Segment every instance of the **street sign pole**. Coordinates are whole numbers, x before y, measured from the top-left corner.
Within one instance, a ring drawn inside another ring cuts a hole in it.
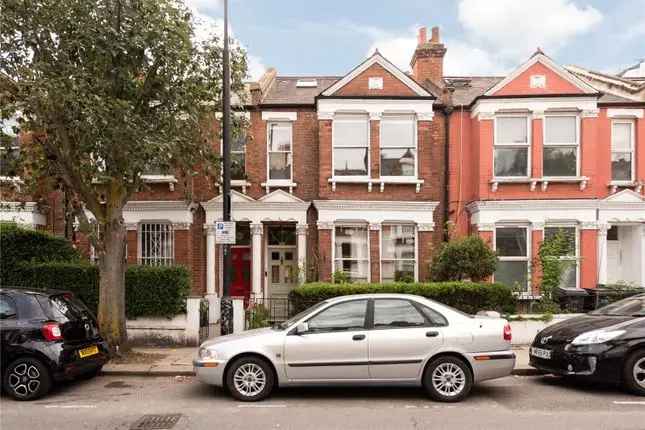
[[[230,171],[231,167],[230,141],[231,137],[230,98],[230,69],[229,50],[228,27],[228,0],[224,0],[224,20],[223,71],[223,87],[222,96],[223,100],[222,127],[223,151],[223,221],[227,222],[231,220],[231,194],[230,185],[231,175]],[[222,245],[223,251],[223,297],[221,301],[221,326],[223,335],[232,333],[233,323],[233,308],[230,295],[231,277],[231,245],[227,243]]]

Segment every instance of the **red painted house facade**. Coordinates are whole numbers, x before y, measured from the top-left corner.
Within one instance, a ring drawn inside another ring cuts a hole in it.
[[[422,28],[407,74],[377,52],[343,76],[280,76],[272,68],[257,82],[251,83],[242,114],[250,123],[246,136],[233,142],[233,219],[236,223],[237,242],[233,249],[233,295],[281,298],[304,279],[328,281],[337,273],[360,282],[426,281],[433,252],[446,237],[476,234],[486,239],[501,257],[495,280],[517,286],[527,295],[538,294],[539,272],[534,261],[542,239],[563,230],[572,241],[571,265],[562,284],[572,288],[593,288],[599,284],[623,282],[645,285],[645,79],[605,75],[579,68],[564,68],[539,51],[506,77],[452,77],[443,75],[443,60],[446,50],[435,27],[429,39]],[[184,264],[193,270],[193,293],[215,297],[221,294],[222,259],[214,228],[223,213],[219,187],[198,176],[186,181],[152,172],[145,177],[149,185],[128,203],[124,215],[128,233],[128,262],[144,264]],[[29,197],[27,206],[12,204],[19,178],[2,177],[3,197],[1,220],[13,220],[62,234],[64,225],[59,196]]]

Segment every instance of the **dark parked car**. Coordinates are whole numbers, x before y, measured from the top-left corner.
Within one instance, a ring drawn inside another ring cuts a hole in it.
[[[548,373],[564,375],[581,376],[622,384],[635,394],[645,395],[645,294],[640,294],[619,301],[582,316],[576,317],[551,326],[539,332],[530,348],[530,365]]]
[[[77,377],[87,377],[97,374],[108,359],[109,355],[107,345],[100,336],[96,320],[87,307],[70,293],[62,291],[35,291],[17,288],[1,288],[0,293],[0,322],[2,387],[7,394],[18,400],[32,400],[44,396],[56,381],[67,380]]]

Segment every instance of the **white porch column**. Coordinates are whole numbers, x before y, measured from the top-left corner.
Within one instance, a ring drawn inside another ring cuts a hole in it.
[[[607,284],[607,233],[609,226],[605,224],[598,224],[598,238],[597,242],[598,262],[598,284]]]
[[[298,223],[296,226],[297,240],[297,260],[298,264],[299,284],[305,283],[306,279],[306,273],[307,269],[306,264],[306,255],[307,251],[306,244],[307,224]]]
[[[215,264],[216,266],[215,249],[216,245],[215,240],[215,231],[214,226],[207,226],[207,241],[206,245],[207,249],[207,264],[206,285],[207,295],[217,295],[215,284]]]
[[[250,225],[252,237],[252,292],[254,297],[258,298],[261,296],[262,274],[263,263],[262,258],[262,245],[263,223],[254,223]]]

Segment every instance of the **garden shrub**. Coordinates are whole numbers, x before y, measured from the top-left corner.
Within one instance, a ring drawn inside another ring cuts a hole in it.
[[[464,312],[473,314],[481,310],[494,310],[506,313],[511,313],[515,311],[516,300],[510,288],[501,284],[464,282],[432,282],[430,283],[372,283],[347,283],[343,284],[317,283],[305,284],[292,290],[289,297],[294,303],[294,310],[298,312],[320,301],[339,296],[372,293],[391,293],[412,294],[425,297],[458,309]]]
[[[433,281],[459,281],[467,279],[474,281],[480,281],[486,279],[494,273],[497,263],[497,258],[495,253],[480,237],[474,236],[469,236],[452,240],[443,244],[435,255],[431,264],[431,277]]]

